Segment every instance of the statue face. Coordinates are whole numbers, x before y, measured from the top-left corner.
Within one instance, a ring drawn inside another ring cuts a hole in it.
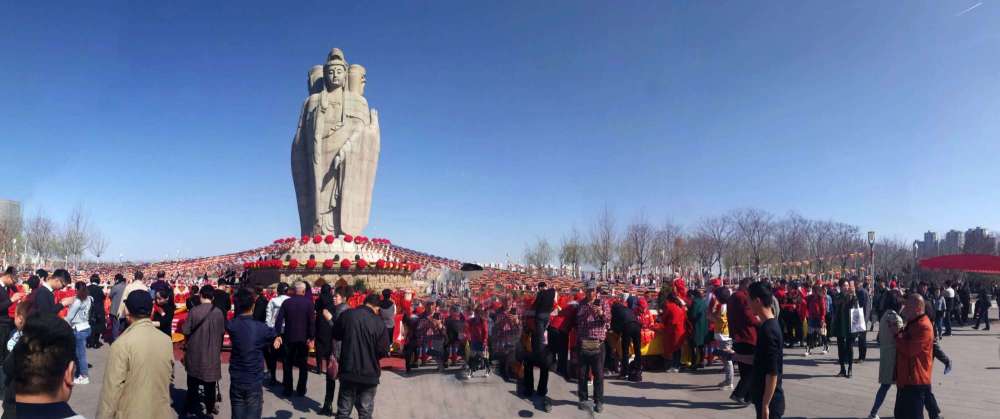
[[[345,86],[347,71],[345,67],[341,65],[333,65],[331,66],[327,66],[325,70],[325,77],[327,85],[331,88],[336,88]]]

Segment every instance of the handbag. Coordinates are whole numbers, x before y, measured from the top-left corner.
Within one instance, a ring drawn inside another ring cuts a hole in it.
[[[599,354],[602,348],[603,342],[599,340],[595,339],[581,339],[580,351],[584,355],[595,355]]]
[[[867,326],[864,317],[864,310],[859,307],[855,307],[850,310],[850,333],[859,333],[867,331]]]

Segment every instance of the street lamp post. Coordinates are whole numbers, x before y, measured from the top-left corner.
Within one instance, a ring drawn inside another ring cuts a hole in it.
[[[875,235],[875,231],[868,231],[868,241],[870,248],[870,258],[871,258],[870,262],[871,266],[870,271],[870,275],[872,276],[872,280],[874,281],[875,273],[875,256],[874,251]]]

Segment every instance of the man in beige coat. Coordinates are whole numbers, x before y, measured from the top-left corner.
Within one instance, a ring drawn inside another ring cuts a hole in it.
[[[124,297],[127,298],[134,290],[144,290],[149,294],[149,287],[144,282],[144,278],[143,271],[135,271],[133,279],[127,284],[123,292]],[[119,311],[117,314],[119,318],[125,318],[127,306],[124,304],[119,304]]]
[[[173,352],[171,339],[154,326],[149,319],[153,303],[148,291],[137,290],[127,294],[124,304],[128,311],[129,326],[119,337],[111,347],[105,372],[97,415],[98,419],[127,419],[132,418],[171,419],[177,417],[170,405],[170,385],[172,370]]]

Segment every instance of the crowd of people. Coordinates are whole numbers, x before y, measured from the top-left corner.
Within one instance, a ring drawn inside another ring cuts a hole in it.
[[[782,418],[785,406],[782,378],[784,352],[798,348],[807,356],[828,351],[831,342],[836,342],[840,377],[852,378],[854,364],[866,361],[867,335],[878,323],[879,385],[869,417],[876,418],[890,387],[897,386],[895,418],[941,417],[931,386],[934,358],[942,361],[948,374],[952,363],[937,343],[957,327],[990,327],[989,308],[996,288],[959,282],[902,284],[894,279],[743,278],[730,287],[717,277],[700,288],[678,276],[654,283],[549,278],[489,269],[464,293],[422,295],[409,290],[364,290],[321,283],[281,283],[265,288],[244,284],[179,281],[162,270],[147,278],[142,270],[115,274],[110,282],[94,272],[84,283],[63,269],[20,274],[12,267],[3,273],[0,300],[0,355],[3,359],[4,417],[74,417],[67,402],[74,386],[91,384],[86,352],[111,344],[104,371],[98,418],[172,417],[170,390],[174,384],[175,345],[187,377],[182,416],[210,417],[219,413],[224,352],[229,352],[229,401],[234,418],[261,418],[264,386],[280,386],[284,398],[305,398],[310,373],[324,376],[326,394],[318,414],[346,418],[356,409],[360,418],[371,417],[382,367],[379,360],[391,355],[401,357],[407,373],[431,364],[441,371],[458,366],[467,378],[480,371],[512,383],[521,397],[533,399],[538,410],[552,410],[547,384],[551,370],[577,384],[578,408],[598,413],[604,411],[605,377],[642,382],[644,370],[696,371],[717,363],[723,367],[718,388],[731,392],[733,402],[753,406],[760,418]]]

